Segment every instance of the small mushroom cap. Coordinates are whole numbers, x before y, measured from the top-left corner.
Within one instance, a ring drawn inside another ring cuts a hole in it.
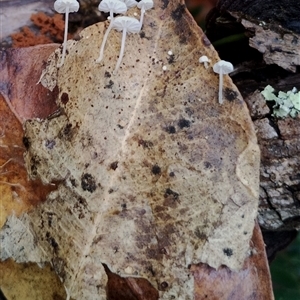
[[[137,5],[137,7],[141,9],[148,10],[154,7],[152,6],[154,5],[153,0],[141,0]]]
[[[79,5],[78,1],[74,0],[56,0],[54,3],[54,9],[59,13],[65,13],[67,7],[69,8],[69,12],[77,12],[79,9]]]
[[[117,0],[102,0],[99,5],[98,7],[99,11],[108,12],[112,11],[114,13],[124,13],[127,11],[127,7],[125,3],[121,1]]]
[[[126,27],[126,31],[129,33],[137,33],[139,32],[141,28],[140,24],[138,20],[134,18],[125,16],[121,16],[114,19],[113,26],[113,28],[119,31],[123,31]]]
[[[131,8],[137,6],[138,2],[134,0],[118,0],[124,2],[126,4],[127,8]]]
[[[199,58],[199,62],[201,63],[206,62],[210,62],[210,61],[207,56],[202,56]]]
[[[234,70],[233,66],[230,62],[222,60],[220,60],[220,61],[215,64],[214,63],[213,70],[214,72],[220,74],[220,73],[224,74],[228,74]]]

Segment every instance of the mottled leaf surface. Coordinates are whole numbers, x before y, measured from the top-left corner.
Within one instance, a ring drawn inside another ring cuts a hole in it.
[[[40,178],[43,182],[62,181],[57,190],[48,195],[48,199],[35,210],[18,218],[12,217],[1,232],[1,259],[11,256],[18,261],[50,261],[72,297],[76,299],[106,299],[107,276],[103,264],[117,275],[147,278],[158,291],[161,299],[193,299],[194,280],[189,268],[192,264],[205,263],[214,268],[225,265],[232,269],[241,269],[247,255],[257,210],[259,153],[251,120],[241,96],[229,77],[225,76],[223,92],[225,100],[223,105],[218,104],[218,75],[198,63],[200,55],[206,55],[215,63],[220,59],[182,4],[175,1],[155,1],[155,8],[146,14],[142,33],[127,36],[124,58],[116,76],[112,74],[119,54],[121,32],[111,32],[106,48],[103,64],[95,64],[99,49],[107,24],[97,24],[83,30],[81,40],[69,42],[66,60],[62,68],[56,69],[60,51],[52,55],[42,81],[52,90],[57,84],[59,91],[57,102],[63,114],[46,120],[32,120],[25,123],[26,137],[31,143],[25,158],[30,178]],[[12,228],[16,231],[13,236],[9,235]],[[170,49],[174,55],[167,55]]]

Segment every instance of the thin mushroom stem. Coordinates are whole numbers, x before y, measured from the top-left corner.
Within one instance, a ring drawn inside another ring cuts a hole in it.
[[[113,73],[115,75],[121,63],[123,56],[125,47],[126,35],[127,31],[125,27],[123,30],[122,37],[121,47],[119,56],[115,69]]]
[[[106,31],[104,36],[103,39],[100,49],[99,57],[97,58],[96,63],[100,63],[102,60],[104,56],[104,50],[107,39],[110,32],[113,27],[113,19],[111,19],[110,22],[109,26]]]
[[[222,95],[223,91],[223,74],[222,69],[219,74],[219,96],[218,94],[219,98],[219,103],[221,104],[223,103],[223,99]]]
[[[142,27],[143,23],[144,13],[145,15],[145,10],[143,7],[141,10],[140,23],[140,27]]]
[[[113,13],[112,9],[111,11],[110,9],[110,21],[112,22],[114,18]]]
[[[69,12],[69,8],[67,5],[65,13],[65,23],[64,36],[63,49],[61,61],[58,65],[58,67],[61,67],[64,63],[64,61],[66,53],[67,38],[68,32],[68,26]]]

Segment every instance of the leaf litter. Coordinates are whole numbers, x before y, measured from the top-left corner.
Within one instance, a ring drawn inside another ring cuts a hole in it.
[[[224,104],[218,105],[218,76],[210,69],[203,68],[198,61],[199,56],[207,55],[215,64],[219,59],[213,48],[203,43],[204,35],[180,2],[155,1],[154,9],[146,13],[141,34],[128,36],[123,60],[117,75],[112,75],[120,48],[121,36],[119,32],[111,32],[106,45],[106,56],[101,65],[95,63],[105,28],[105,23],[96,24],[82,31],[80,40],[68,42],[68,53],[61,69],[56,67],[60,57],[60,48],[51,56],[41,81],[52,90],[57,84],[59,91],[57,102],[64,113],[54,118],[43,120],[30,120],[25,123],[25,136],[31,142],[24,159],[31,179],[39,178],[45,183],[60,182],[58,189],[49,194],[47,200],[33,211],[19,217],[11,216],[0,233],[1,241],[1,259],[12,257],[18,262],[50,262],[64,284],[70,296],[75,299],[106,299],[107,276],[103,264],[113,272],[124,277],[144,277],[159,291],[161,299],[193,299],[193,277],[189,270],[190,266],[201,262],[217,268],[223,264],[234,270],[240,269],[247,255],[258,205],[259,150],[250,116],[240,94],[228,76],[224,76]],[[170,64],[166,54],[171,48],[174,56]],[[161,68],[165,65],[169,67],[167,73]]]

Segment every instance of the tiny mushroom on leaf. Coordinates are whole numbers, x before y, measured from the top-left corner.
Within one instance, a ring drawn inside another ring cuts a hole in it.
[[[125,47],[126,33],[138,33],[140,30],[140,24],[138,20],[134,18],[125,16],[121,16],[123,17],[118,17],[114,20],[113,24],[113,28],[119,31],[123,31],[122,36],[121,47],[119,57],[115,68],[114,73],[116,73],[121,63],[124,52]]]
[[[199,62],[204,64],[204,66],[207,70],[208,66],[208,63],[211,62],[210,58],[209,60],[207,56],[202,56],[199,58]]]
[[[141,9],[140,26],[141,27],[142,27],[144,15],[146,10],[148,10],[152,8],[153,8],[154,2],[153,4],[153,0],[141,0],[137,5],[137,7]]]
[[[220,60],[220,61],[215,64],[214,63],[213,70],[214,72],[219,74],[219,103],[222,104],[223,102],[222,94],[223,88],[223,76],[224,74],[228,74],[234,70],[233,65],[229,62],[222,60]]]
[[[137,6],[138,2],[134,0],[118,0],[124,2],[126,5],[128,9],[133,7]]]
[[[59,13],[65,13],[65,27],[64,34],[63,49],[62,58],[60,64],[57,66],[60,67],[63,65],[65,57],[66,51],[67,38],[68,30],[68,25],[69,13],[73,12],[77,12],[79,8],[79,2],[75,0],[56,0],[54,3],[54,9]]]
[[[113,15],[115,13],[121,13],[123,14],[127,12],[127,7],[125,3],[119,0],[102,0],[97,8],[101,11],[110,13],[110,24],[105,33],[100,49],[100,53],[98,59],[95,61],[98,63],[102,61],[104,54],[104,49],[109,33],[113,27],[114,18]]]

